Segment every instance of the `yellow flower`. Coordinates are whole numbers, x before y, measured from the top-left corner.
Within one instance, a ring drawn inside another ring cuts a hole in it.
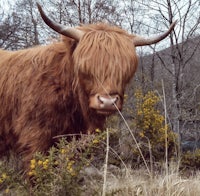
[[[48,169],[48,165],[49,161],[47,158],[42,164],[43,164],[43,168],[46,169]]]
[[[65,154],[66,152],[66,150],[65,149],[61,149],[61,154]]]
[[[33,159],[29,162],[31,162],[31,165],[35,165],[36,164],[36,160],[34,159]]]
[[[35,169],[36,164],[36,160],[34,159],[33,158],[30,162],[30,169]]]
[[[101,133],[101,130],[97,128],[95,131],[97,133]]]
[[[5,191],[6,194],[10,193],[9,192],[9,188],[6,188]]]
[[[126,94],[124,94],[124,99],[127,99],[128,97],[128,95]]]
[[[67,169],[70,173],[73,171],[73,168],[68,166]]]
[[[46,159],[45,162],[48,163],[49,161],[50,160]]]
[[[30,171],[28,173],[29,176],[33,176],[36,175],[36,171],[34,170]]]
[[[73,176],[76,176],[76,171],[75,173],[74,171],[70,173],[72,177]]]
[[[71,160],[68,164],[72,166],[72,165],[76,162],[72,160],[72,162]]]
[[[30,167],[30,169],[35,169],[35,165],[33,164],[31,164]]]
[[[141,132],[139,133],[140,137],[144,137],[144,132]]]
[[[38,159],[38,164],[39,166],[43,164],[43,161],[39,160]]]
[[[98,144],[99,142],[99,140],[95,139],[93,140],[93,144]]]
[[[43,165],[43,169],[47,170],[48,169],[48,165]]]
[[[67,165],[67,169],[68,173],[72,176],[75,176],[76,174],[76,173],[73,168],[74,161],[70,161]]]
[[[7,174],[5,173],[2,174],[2,178],[4,181],[7,177],[8,178]]]

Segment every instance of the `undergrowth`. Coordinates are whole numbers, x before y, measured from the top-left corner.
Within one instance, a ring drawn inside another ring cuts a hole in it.
[[[104,195],[171,195],[198,195],[192,190],[200,191],[198,184],[200,180],[197,175],[187,179],[180,175],[179,171],[180,167],[176,164],[181,161],[181,168],[199,169],[199,159],[200,151],[182,153],[181,160],[177,160],[176,151],[177,149],[176,136],[167,124],[162,112],[158,107],[160,100],[158,96],[152,91],[145,94],[138,90],[135,95],[135,109],[131,119],[129,119],[132,133],[135,137],[137,141],[137,146],[134,142],[132,137],[130,137],[130,132],[121,132],[126,130],[116,126],[118,118],[114,117],[109,121],[108,126],[113,128],[108,128],[110,142],[109,143],[109,154],[106,167],[105,166],[105,155],[108,148],[106,148],[106,132],[98,129],[93,134],[87,135],[80,135],[79,139],[72,138],[69,142],[66,138],[61,138],[58,144],[50,149],[46,155],[37,152],[30,162],[29,170],[25,175],[20,169],[20,158],[15,156],[11,156],[10,160],[2,159],[0,163],[0,195],[6,195],[25,196],[31,195],[35,196],[50,195],[64,196],[89,195],[103,195],[102,186],[106,187]],[[166,151],[166,146],[169,157],[169,166],[173,163],[173,167],[166,175],[165,171],[166,167],[163,163]],[[147,166],[151,168],[151,173],[147,172],[140,154],[139,147],[147,162]],[[106,181],[103,180],[106,173],[107,176]],[[105,174],[105,167],[107,170]],[[28,175],[28,178],[24,177]]]

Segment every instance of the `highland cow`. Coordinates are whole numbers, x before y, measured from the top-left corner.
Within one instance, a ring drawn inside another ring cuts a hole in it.
[[[117,27],[101,23],[97,24],[85,25],[74,28],[68,28],[56,23],[47,17],[39,5],[38,6],[39,10],[43,19],[47,25],[63,36],[61,40],[46,46],[39,46],[27,49],[16,51],[10,51],[0,50],[0,152],[1,156],[10,149],[21,155],[26,166],[36,151],[45,152],[49,147],[55,143],[55,136],[66,134],[75,134],[91,132],[97,128],[102,129],[105,121],[106,117],[117,111],[122,109],[124,92],[126,86],[135,73],[137,66],[137,56],[135,51],[135,47],[153,44],[158,42],[163,39],[173,30],[175,23],[171,25],[168,31],[154,38],[150,38],[146,39],[139,36],[129,34],[125,31]]]

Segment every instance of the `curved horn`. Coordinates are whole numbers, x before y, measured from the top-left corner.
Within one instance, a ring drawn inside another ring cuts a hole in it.
[[[84,34],[83,32],[77,29],[73,28],[67,28],[63,25],[57,23],[53,21],[49,18],[47,16],[44,12],[42,8],[39,3],[36,3],[41,16],[45,23],[51,28],[57,32],[61,34],[76,40],[79,41],[80,39]]]
[[[136,47],[138,46],[142,46],[154,44],[162,40],[168,36],[174,28],[177,22],[178,21],[176,21],[172,23],[167,31],[162,34],[156,36],[151,38],[147,38],[141,37],[137,35],[133,38],[133,43]]]

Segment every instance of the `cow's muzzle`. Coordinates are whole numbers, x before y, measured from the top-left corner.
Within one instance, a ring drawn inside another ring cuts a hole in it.
[[[114,96],[106,97],[98,95],[100,96],[97,97],[99,101],[99,105],[101,109],[112,109],[116,107],[117,105],[118,99],[119,101],[119,96],[117,95],[113,97]]]
[[[108,115],[113,113],[117,111],[117,110],[121,110],[122,106],[122,101],[119,95],[117,94],[107,95],[103,95],[97,94],[95,95],[90,97],[90,104],[89,106],[97,111],[97,113]]]

